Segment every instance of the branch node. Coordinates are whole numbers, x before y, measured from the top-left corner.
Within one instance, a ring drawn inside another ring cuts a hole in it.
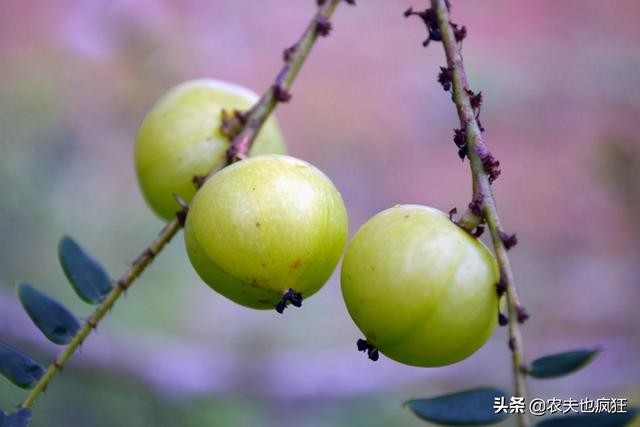
[[[154,251],[150,245],[149,247],[147,247],[143,253],[145,257],[152,258],[154,258],[157,254],[158,253]]]
[[[446,92],[450,91],[452,87],[452,72],[451,68],[447,67],[440,67],[440,72],[438,75],[438,81]]]
[[[498,316],[498,322],[500,326],[507,326],[509,323],[509,318],[505,315],[503,313],[499,313]]]
[[[435,11],[431,8],[425,10],[421,12],[416,12],[411,7],[404,12],[404,17],[417,16],[421,18],[427,29],[428,33],[428,38],[421,44],[425,47],[429,46],[430,41],[442,41],[442,35],[438,25],[437,15]]]
[[[481,91],[476,94],[472,91],[468,89],[466,89],[467,92],[470,98],[470,103],[473,109],[479,112],[480,109],[482,105],[483,100],[483,96]]]
[[[125,283],[123,279],[119,279],[116,283],[116,284],[122,291],[126,291],[128,289],[128,285]]]
[[[275,84],[274,87],[274,94],[277,100],[284,103],[288,102],[291,98],[292,96],[289,91],[285,89],[279,84]]]
[[[471,233],[475,238],[479,238],[484,232],[485,231],[485,227],[482,225],[478,225],[475,230]]]
[[[526,308],[519,304],[517,305],[516,306],[516,310],[518,322],[522,324],[528,320],[530,316]]]
[[[491,183],[499,177],[501,173],[500,167],[500,163],[489,151],[485,146],[480,144],[476,144],[475,148],[478,155],[483,164],[484,169],[488,176],[489,182]]]
[[[207,178],[206,175],[194,175],[192,178],[192,182],[198,190],[199,189],[204,185],[204,184]]]
[[[459,26],[456,24],[450,21],[449,23],[453,29],[454,37],[457,43],[458,43],[462,42],[467,35],[467,30],[465,26]]]
[[[498,297],[502,297],[505,293],[507,289],[506,279],[504,274],[502,273],[501,273],[499,281],[497,282],[495,286]]]
[[[471,212],[475,215],[481,218],[483,218],[483,214],[484,196],[482,193],[479,193],[475,194],[472,200],[469,204],[468,207]]]
[[[220,133],[228,140],[232,142],[235,137],[240,133],[245,126],[247,122],[249,113],[237,110],[233,110],[231,114],[227,110],[223,109],[220,114],[221,116],[221,123],[219,129]]]
[[[284,50],[283,55],[283,60],[287,63],[289,63],[298,46],[298,44],[297,43]]]
[[[325,37],[329,35],[331,30],[332,30],[332,25],[328,18],[322,15],[318,15],[315,20],[316,24],[316,29],[319,35]]]
[[[466,130],[463,128],[458,129],[457,127],[454,131],[454,135],[453,140],[455,144],[458,148],[458,154],[463,161],[467,153]]]
[[[517,245],[518,241],[517,236],[515,233],[511,234],[509,234],[502,230],[498,230],[498,234],[505,247],[506,250],[510,250],[512,248]]]
[[[176,213],[176,218],[182,227],[184,227],[186,223],[186,221],[187,215],[189,211],[189,207],[188,206],[184,206],[181,210]]]

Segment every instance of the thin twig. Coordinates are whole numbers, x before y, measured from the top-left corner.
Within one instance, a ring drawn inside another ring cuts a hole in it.
[[[523,368],[525,364],[523,342],[519,323],[527,319],[526,313],[520,303],[509,258],[507,254],[508,249],[491,188],[491,165],[487,165],[487,156],[491,156],[483,141],[482,132],[471,98],[474,94],[469,89],[458,42],[454,31],[458,27],[453,27],[450,21],[447,0],[431,0],[432,9],[435,13],[439,30],[447,59],[448,68],[452,84],[453,100],[456,106],[461,124],[461,128],[465,130],[466,142],[466,154],[470,162],[473,184],[473,199],[480,207],[482,216],[486,222],[491,235],[501,275],[501,281],[506,287],[509,318],[509,345],[512,355],[514,378],[515,395],[526,398],[526,375]],[[519,414],[518,423],[519,427],[528,427],[531,422],[527,413]],[[470,209],[462,218],[474,217]]]
[[[228,164],[245,157],[264,122],[273,111],[277,104],[288,99],[288,92],[313,45],[319,35],[326,35],[330,26],[329,20],[340,0],[331,0],[320,3],[317,11],[302,37],[293,48],[288,49],[290,55],[285,55],[285,64],[279,73],[274,84],[251,109],[239,134],[232,139]],[[186,211],[178,213],[177,217],[166,225],[155,240],[139,255],[125,274],[117,281],[116,285],[84,323],[82,327],[50,366],[19,406],[23,408],[31,407],[59,371],[61,371],[71,356],[114,305],[123,292],[126,291],[173,237],[181,229]]]

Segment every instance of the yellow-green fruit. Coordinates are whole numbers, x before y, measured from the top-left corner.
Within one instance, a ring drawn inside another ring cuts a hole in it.
[[[243,160],[223,169],[206,182],[193,199],[185,226],[185,243],[191,262],[202,279],[216,291],[239,304],[258,309],[273,309],[286,291],[291,287],[305,298],[318,291],[329,278],[340,258],[346,242],[348,230],[347,214],[340,195],[330,180],[320,171],[308,163],[288,156],[266,155]]]
[[[191,179],[196,175],[205,175],[214,169],[219,169],[225,164],[225,154],[230,142],[220,133],[221,113],[223,109],[232,114],[234,110],[249,110],[259,97],[246,88],[222,81],[201,79],[185,82],[171,89],[155,104],[142,123],[136,139],[135,152],[135,167],[143,194],[150,207],[162,218],[171,219],[181,209],[172,194],[177,194],[188,202],[197,191]],[[270,118],[265,123],[253,145],[249,155],[269,154],[286,154],[286,148],[275,118]]]
[[[343,262],[341,274],[342,293],[349,313],[368,341],[388,357],[404,364],[427,367],[447,365],[465,359],[481,347],[496,328],[498,313],[498,298],[495,286],[499,278],[499,271],[493,256],[483,244],[453,223],[446,214],[433,208],[415,205],[398,205],[377,214],[359,229],[348,246]]]

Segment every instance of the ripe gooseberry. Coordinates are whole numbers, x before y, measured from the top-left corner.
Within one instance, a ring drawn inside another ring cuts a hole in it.
[[[220,130],[223,109],[232,114],[234,110],[249,110],[259,97],[247,88],[223,81],[201,79],[184,82],[169,90],[153,107],[141,124],[135,143],[135,168],[144,197],[154,212],[164,219],[170,220],[181,207],[175,199],[175,193],[188,203],[197,190],[193,180],[194,176],[205,175],[212,170],[221,168],[225,163],[225,155],[230,143]],[[272,153],[285,155],[286,149],[282,135],[273,116],[265,122],[249,153],[253,155]]]
[[[306,162],[288,156],[264,155],[243,160],[223,169],[208,180],[195,196],[189,209],[185,226],[185,242],[190,261],[201,278],[212,288],[226,297],[244,306],[260,309],[276,308],[286,290],[291,288],[306,298],[318,291],[329,278],[340,258],[346,242],[348,230],[347,214],[340,195],[330,180],[318,169]]]
[[[491,335],[497,324],[499,302],[495,286],[499,278],[499,271],[495,259],[483,243],[456,225],[442,212],[430,207],[414,205],[398,205],[379,213],[369,220],[357,231],[346,251],[341,270],[341,284],[343,296],[349,313],[370,344],[392,359],[405,364],[426,367],[447,365],[465,359],[481,347]]]

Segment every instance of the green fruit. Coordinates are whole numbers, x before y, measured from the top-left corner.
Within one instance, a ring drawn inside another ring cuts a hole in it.
[[[348,230],[347,214],[340,195],[329,179],[319,170],[306,162],[288,156],[266,155],[243,160],[223,169],[207,181],[193,199],[185,224],[185,242],[190,260],[200,277],[216,291],[239,304],[258,309],[274,308],[280,300],[284,292],[291,288],[307,297],[318,291],[329,278],[340,258],[346,242]]]
[[[447,215],[433,208],[415,205],[398,205],[375,215],[359,229],[348,246],[343,262],[341,274],[342,293],[349,313],[370,344],[378,348],[380,352],[401,363],[417,366],[441,366],[457,362],[471,355],[483,345],[496,327],[498,314],[498,298],[495,287],[500,275],[494,257],[483,244],[452,222]]]
[[[205,175],[214,169],[220,169],[225,163],[225,154],[230,142],[220,133],[221,113],[223,109],[230,113],[234,110],[249,110],[259,97],[246,88],[222,81],[202,79],[185,82],[171,89],[155,104],[142,123],[136,139],[135,152],[135,166],[141,189],[148,204],[160,217],[170,220],[181,208],[172,194],[177,194],[188,202],[197,191],[192,179],[196,175]],[[251,150],[250,155],[269,154],[286,154],[286,148],[275,118],[270,118],[264,125]]]

